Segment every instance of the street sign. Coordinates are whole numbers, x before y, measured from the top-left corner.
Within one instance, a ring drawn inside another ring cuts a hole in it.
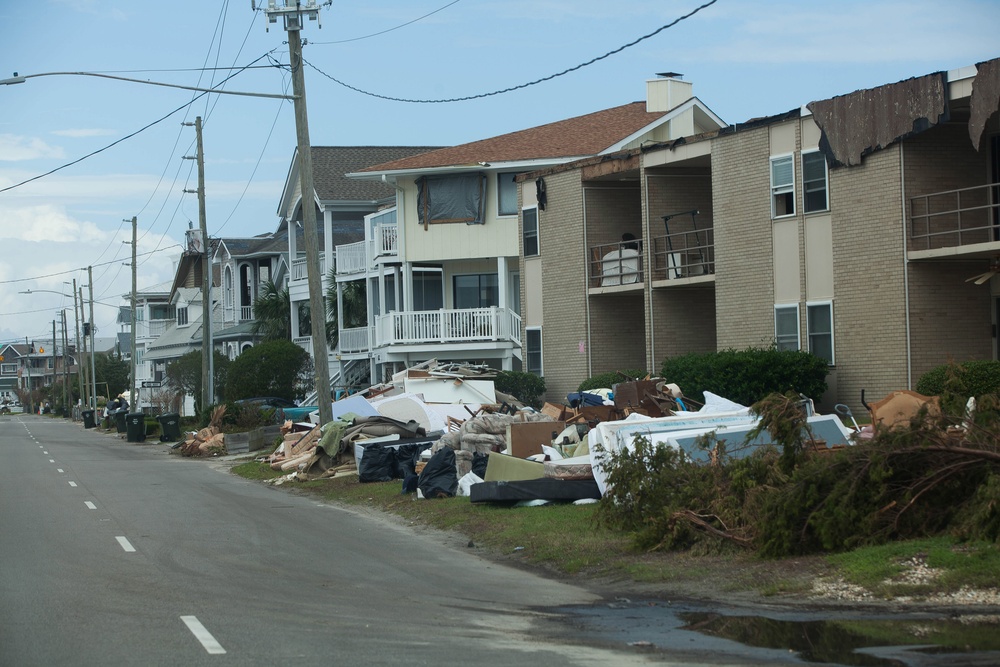
[[[162,381],[144,381],[140,384],[142,388],[157,388],[162,386]]]

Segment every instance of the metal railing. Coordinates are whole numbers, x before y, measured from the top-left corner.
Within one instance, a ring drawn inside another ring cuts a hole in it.
[[[693,230],[674,233],[653,238],[653,263],[652,276],[654,280],[688,278],[714,274],[714,230],[710,228],[701,230]]]
[[[641,242],[637,240],[617,243],[597,245],[590,248],[589,274],[589,287],[603,287],[640,284],[644,281],[642,261]]]
[[[985,185],[927,194],[910,198],[909,242],[907,250],[923,250],[953,247],[996,241],[1000,241],[1000,184]]]
[[[407,344],[442,342],[491,341],[520,341],[520,318],[509,310],[492,307],[475,309],[394,312],[376,318],[376,345]]]

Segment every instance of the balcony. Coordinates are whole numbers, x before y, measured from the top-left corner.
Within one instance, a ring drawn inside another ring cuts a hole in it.
[[[464,342],[509,341],[520,346],[520,317],[510,310],[492,307],[475,309],[395,312],[376,318],[376,346],[436,343],[460,343]]]
[[[374,250],[373,257],[377,258],[384,257],[396,257],[398,254],[398,239],[397,224],[393,223],[385,223],[375,225],[374,244]]]
[[[977,251],[995,252],[1000,249],[1000,183],[981,186],[939,192],[909,198],[910,208],[908,251],[929,257],[965,253],[954,253],[957,248],[971,253]]]
[[[311,336],[302,336],[298,337],[294,337],[292,342],[301,347],[307,352],[312,353],[312,341]]]
[[[305,257],[293,259],[291,266],[291,277],[292,281],[304,280],[308,280],[307,265],[307,261]],[[319,259],[319,267],[321,275],[325,275],[326,269],[326,263],[324,254],[321,251]]]
[[[369,328],[367,326],[355,328],[341,329],[339,333],[339,348],[341,352],[346,354],[353,353],[360,353],[369,351],[371,347],[369,333]]]
[[[240,321],[243,322],[251,321],[254,319],[253,306],[240,306]]]
[[[714,274],[714,230],[710,228],[702,230],[692,230],[673,233],[653,238],[653,261],[652,278],[654,282],[663,281],[676,281],[680,284],[709,281]]]
[[[150,338],[157,338],[165,333],[167,326],[175,320],[170,319],[168,320],[150,320],[148,323],[148,330],[145,334]]]
[[[369,265],[366,240],[344,245],[336,246],[337,266],[337,271],[339,275],[343,275],[363,273],[368,269]]]
[[[594,288],[623,287],[641,287],[644,279],[642,261],[641,246],[640,241],[623,242],[593,246],[590,248],[589,277],[589,287]]]

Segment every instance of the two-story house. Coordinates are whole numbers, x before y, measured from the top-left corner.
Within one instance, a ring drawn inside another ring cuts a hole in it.
[[[71,342],[66,343],[57,335],[57,339],[38,339],[24,343],[9,343],[0,348],[0,402],[12,403],[19,400],[19,393],[36,392],[50,386],[67,382],[68,386],[72,386],[77,374],[77,356],[75,345]]]
[[[574,390],[582,377],[617,368],[644,368],[656,373],[663,358],[693,352],[774,344],[787,349],[805,349],[826,358],[831,366],[827,407],[838,401],[860,409],[862,389],[872,398],[914,385],[922,373],[949,360],[996,358],[1000,303],[1000,124],[997,113],[1000,84],[1000,59],[938,73],[811,103],[781,114],[591,160],[539,171],[522,178],[522,272],[537,271],[546,290],[560,296],[528,303],[527,327],[537,326],[539,370],[553,399]],[[530,200],[539,180],[545,183],[550,206],[536,211]],[[616,242],[625,232],[637,236],[634,240]]]
[[[632,103],[528,129],[369,167],[349,176],[385,182],[396,188],[395,206],[367,217],[364,242],[338,247],[337,282],[341,292],[345,283],[363,279],[367,295],[368,313],[367,327],[342,330],[341,359],[368,359],[373,379],[380,382],[399,369],[433,358],[491,364],[499,369],[540,371],[534,344],[535,321],[522,322],[522,313],[541,313],[528,304],[563,298],[531,267],[519,263],[521,253],[533,253],[543,229],[538,211],[568,203],[546,191],[544,180],[534,181],[519,194],[518,175],[593,157],[598,161],[621,150],[717,129],[725,124],[692,93],[692,86],[671,72],[648,83],[646,101]],[[569,229],[559,243],[570,245],[579,240]],[[639,218],[631,221],[631,232],[641,234]],[[578,328],[583,319],[578,312],[568,319]],[[526,353],[522,353],[522,333],[527,323]]]

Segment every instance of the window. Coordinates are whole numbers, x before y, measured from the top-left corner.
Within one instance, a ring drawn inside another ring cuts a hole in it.
[[[828,187],[827,164],[823,153],[815,151],[802,154],[803,202],[804,213],[825,211],[829,208],[827,195]]]
[[[443,273],[439,270],[415,270],[413,274],[413,305],[415,311],[435,311],[444,308],[443,287]]]
[[[522,232],[523,242],[523,253],[525,257],[534,256],[539,256],[538,225],[537,208],[527,208],[523,210],[523,228]]]
[[[176,309],[176,320],[177,326],[187,326],[189,322],[188,319],[188,310],[187,306],[178,306]]]
[[[16,375],[18,366],[16,363],[5,363],[0,366],[0,374],[7,375]]]
[[[137,346],[135,351],[135,355],[136,359],[135,360],[137,365],[144,363],[144,348]]]
[[[541,328],[526,328],[526,347],[525,361],[527,372],[535,374],[539,376],[543,376],[542,354],[542,343]]]
[[[513,216],[517,214],[517,202],[518,194],[517,185],[515,179],[519,172],[502,172],[497,174],[497,202],[498,216]]]
[[[778,350],[790,350],[795,351],[800,349],[799,330],[799,320],[798,305],[777,306],[777,304],[774,309],[775,327],[775,339]]]
[[[145,306],[138,306],[135,313],[135,318],[137,322],[144,321],[145,317]]]
[[[225,269],[224,278],[224,303],[226,309],[233,309],[233,280],[231,267],[227,266]]]
[[[467,309],[491,307],[499,305],[498,276],[494,274],[483,274],[461,275],[454,276],[454,309]]]
[[[772,218],[795,215],[794,175],[794,164],[792,155],[771,159],[771,184]]]
[[[834,352],[832,306],[832,302],[822,302],[824,303],[807,304],[807,327],[809,346],[809,352],[826,360],[830,365],[834,365]]]
[[[418,220],[426,229],[429,224],[454,223],[481,224],[485,222],[483,207],[486,178],[483,173],[468,173],[463,174],[440,176],[423,176],[417,179],[418,195]]]

